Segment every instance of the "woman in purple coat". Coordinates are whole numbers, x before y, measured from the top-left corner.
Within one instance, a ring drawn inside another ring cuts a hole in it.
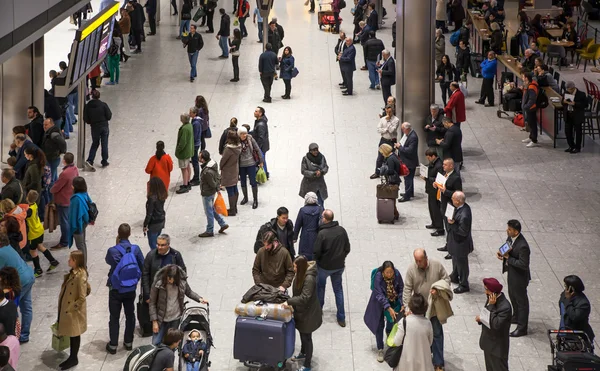
[[[301,230],[300,242],[298,254],[305,256],[308,261],[313,261],[313,252],[314,246],[318,232],[319,224],[323,210],[319,205],[317,195],[313,192],[307,192],[305,196],[305,206],[300,209],[296,221],[294,229],[294,242],[297,241]]]
[[[385,261],[382,266],[373,270],[371,284],[372,293],[368,303],[364,317],[364,322],[376,338],[378,353],[377,358],[378,362],[384,362],[384,341],[383,332],[385,327],[386,337],[391,331],[394,323],[398,321],[401,317],[402,295],[404,286],[402,276],[391,261]]]

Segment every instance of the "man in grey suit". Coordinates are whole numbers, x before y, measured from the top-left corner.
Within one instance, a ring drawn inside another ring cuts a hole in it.
[[[494,278],[485,278],[483,281],[487,299],[485,307],[490,313],[489,318],[483,319],[488,324],[482,323],[482,319],[479,315],[474,319],[482,328],[480,339],[480,347],[484,352],[486,371],[508,371],[509,345],[510,340],[509,335],[512,310],[511,306],[502,291],[503,286]]]
[[[400,142],[395,144],[395,146],[398,150],[398,154],[401,160],[407,167],[410,173],[404,177],[405,185],[405,192],[397,202],[405,202],[410,200],[414,195],[414,175],[419,164],[418,155],[418,136],[412,128],[410,123],[406,122],[401,125],[401,130],[406,139],[401,139]]]
[[[511,248],[506,254],[501,255],[499,251],[496,254],[498,259],[503,260],[502,269],[502,273],[507,272],[508,291],[509,297],[513,307],[513,316],[511,322],[517,324],[517,328],[509,335],[512,337],[519,337],[527,334],[529,309],[529,304],[527,292],[528,283],[531,279],[530,268],[530,248],[525,238],[521,233],[521,223],[517,220],[509,220],[507,223],[507,242]]]
[[[468,280],[469,273],[468,256],[473,250],[473,241],[471,233],[472,217],[470,206],[465,203],[465,194],[461,191],[456,191],[452,196],[452,202],[455,208],[454,214],[452,219],[448,219],[448,235],[447,244],[448,252],[452,257],[452,272],[450,275],[451,282],[458,284],[458,287],[453,290],[456,295],[470,291]]]
[[[353,95],[353,73],[356,69],[355,56],[356,58],[356,50],[353,44],[353,38],[347,37],[345,41],[346,48],[338,54],[338,60],[340,64],[340,68],[343,75],[345,79],[346,86],[346,90],[343,91],[343,95]]]

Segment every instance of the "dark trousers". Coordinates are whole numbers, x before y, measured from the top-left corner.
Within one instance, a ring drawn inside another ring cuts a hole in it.
[[[214,32],[213,17],[214,19],[214,8],[212,9],[208,9],[206,13],[207,15],[206,19],[207,23],[208,31],[212,33]]]
[[[101,143],[101,150],[102,164],[108,164],[108,148],[109,128],[107,124],[105,127],[97,128],[92,128],[92,143],[88,157],[87,161],[93,165],[97,150]]]
[[[334,32],[337,33],[339,32],[339,24],[340,26],[339,19],[339,12],[334,12],[333,14],[334,18],[335,26]]]
[[[490,105],[494,105],[494,91],[493,87],[494,79],[490,79],[484,78],[482,82],[480,97],[480,102],[485,103],[486,97]]]
[[[239,20],[240,31],[242,32],[242,37],[247,37],[248,35],[247,29],[245,25],[245,24],[247,17],[240,17]]]
[[[338,61],[338,63],[340,68],[340,72],[342,79],[342,83],[343,83],[345,87],[346,85],[346,78],[345,74],[341,69],[341,63],[340,65]]]
[[[342,72],[345,76],[345,82],[347,90],[348,93],[351,94],[353,93],[353,71],[342,71]]]
[[[70,337],[70,352],[69,359],[79,360],[78,359],[78,353],[80,348],[81,340],[81,336],[73,336],[75,337]]]
[[[200,173],[199,158],[198,154],[200,147],[201,146],[195,146],[194,149],[194,153],[191,159],[191,161],[194,172],[193,176],[191,180],[195,181],[199,181]]]
[[[517,322],[518,328],[521,328],[528,329],[529,302],[527,293],[527,289],[529,281],[527,277],[512,276],[509,272],[508,279],[508,293],[513,309],[513,317]]]
[[[384,350],[384,339],[387,339],[393,327],[393,323],[390,323],[386,318],[384,314],[382,314],[379,322],[376,334],[375,333],[376,339],[376,345],[378,350]],[[384,329],[385,331],[385,337],[384,334]]]
[[[469,289],[469,285],[468,281],[469,271],[468,257],[458,257],[452,256],[452,272],[450,275],[451,280],[458,283],[461,288]]]
[[[291,79],[284,79],[285,89],[285,96],[289,97],[291,93]]]
[[[525,119],[530,128],[530,133],[529,138],[530,138],[532,142],[537,143],[538,139],[537,113],[537,110],[530,110],[524,112]]]
[[[458,21],[454,22],[455,26],[454,30],[459,30],[462,26],[463,20]]]
[[[446,22],[444,21],[442,21],[436,20],[436,29],[440,29],[445,33],[447,30],[446,26]]]
[[[428,202],[429,212],[432,224],[436,230],[442,230],[444,229],[442,213],[441,212],[440,201],[437,200],[437,196],[435,192],[428,194]]]
[[[573,149],[581,150],[582,139],[583,135],[583,127],[581,122],[576,122],[573,114],[567,113],[565,117],[565,132],[569,148],[575,148]]]
[[[384,105],[387,105],[387,99],[392,95],[391,90],[391,85],[381,83],[382,95],[383,95]]]
[[[264,90],[264,99],[269,100],[271,99],[271,88],[274,80],[274,76],[273,73],[263,73],[261,76],[261,80]]]
[[[178,13],[176,0],[171,0],[171,4],[173,8],[174,14],[177,14]]]
[[[405,185],[405,192],[404,199],[407,200],[413,197],[414,197],[414,178],[416,170],[416,168],[409,168],[409,173],[408,175],[404,177]]]
[[[384,158],[382,154],[378,151],[378,156],[377,156],[375,173],[379,175],[380,173],[380,169],[384,161]],[[394,148],[394,145],[396,141],[395,139],[388,139],[381,137],[378,145],[378,149],[382,144],[388,144]]]
[[[143,29],[139,30],[133,29],[132,31],[135,41],[137,48],[137,50],[141,52],[142,50],[142,39]]]
[[[232,56],[232,62],[234,77],[234,79],[239,79],[239,56]]]
[[[447,101],[447,96],[449,96],[451,94],[450,89],[450,83],[452,82],[440,82],[440,86],[442,95],[442,99],[444,106],[446,105]]]
[[[109,311],[110,315],[109,326],[110,346],[118,346],[119,332],[119,327],[121,308],[123,307],[125,315],[125,324],[124,343],[129,344],[133,342],[134,337],[135,323],[134,304],[136,296],[136,292],[134,291],[126,293],[119,293],[118,290],[109,290]]]
[[[315,0],[310,0],[310,11],[313,12],[315,11]]]
[[[486,371],[509,371],[508,364],[508,358],[503,358],[497,357],[489,353],[484,351],[484,356]]]
[[[311,364],[313,353],[313,348],[312,333],[298,333],[300,334],[301,344],[301,349],[300,353],[305,354],[304,367],[309,368],[311,368]]]
[[[150,33],[155,34],[156,32],[156,18],[155,14],[148,14],[148,18],[150,30]]]

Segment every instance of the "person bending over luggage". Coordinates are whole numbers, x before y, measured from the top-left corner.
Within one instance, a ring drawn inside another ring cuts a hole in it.
[[[186,371],[199,371],[205,351],[207,350],[207,344],[203,341],[201,333],[198,330],[194,329],[188,334],[188,339],[182,350],[183,357],[185,358],[186,367]]]
[[[157,248],[149,251],[144,260],[144,265],[142,275],[142,292],[144,300],[149,303],[151,287],[157,272],[168,264],[175,264],[186,271],[186,267],[180,252],[170,246],[170,236],[167,234],[161,234],[157,239]]]
[[[157,348],[151,365],[148,371],[174,371],[175,356],[174,351],[179,345],[183,339],[184,334],[181,330],[174,328],[169,328],[161,343]]]
[[[559,302],[560,316],[561,314],[560,325],[560,329],[576,330],[585,332],[589,339],[590,343],[593,347],[595,335],[590,325],[589,320],[591,308],[590,302],[584,293],[585,287],[581,279],[575,275],[569,275],[564,278],[564,290],[561,294]]]
[[[167,330],[178,327],[185,306],[184,301],[186,296],[194,301],[207,304],[208,302],[192,290],[187,282],[187,276],[184,270],[180,267],[174,264],[169,264],[157,272],[151,288],[149,308],[153,334],[152,343],[159,346]]]
[[[255,284],[259,284],[263,283],[279,288],[282,292],[287,290],[291,285],[294,276],[294,272],[291,257],[289,253],[281,244],[277,238],[276,234],[272,231],[266,231],[263,236],[263,247],[261,247],[256,255],[252,271],[253,278]]]

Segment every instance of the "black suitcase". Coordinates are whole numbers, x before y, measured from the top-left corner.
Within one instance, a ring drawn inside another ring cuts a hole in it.
[[[282,368],[285,364],[286,359],[292,358],[295,347],[295,324],[293,320],[287,323],[275,320],[239,316],[236,320],[234,339],[234,358],[254,367],[260,367],[260,365],[268,365],[273,367]]]
[[[509,54],[514,57],[518,57],[519,55],[519,44],[518,37],[516,36],[514,36],[510,38],[509,50]]]
[[[482,78],[481,69],[481,64],[483,61],[483,57],[481,53],[472,53],[471,56],[471,73],[472,77]]]
[[[142,337],[148,337],[152,335],[152,323],[150,319],[149,308],[149,304],[144,301],[142,295],[139,295],[139,299],[137,305],[137,317],[139,324],[140,329],[140,333]]]
[[[508,102],[508,111],[514,112],[518,112],[522,111],[522,106],[521,108],[522,102],[522,100],[520,99],[510,99]]]

